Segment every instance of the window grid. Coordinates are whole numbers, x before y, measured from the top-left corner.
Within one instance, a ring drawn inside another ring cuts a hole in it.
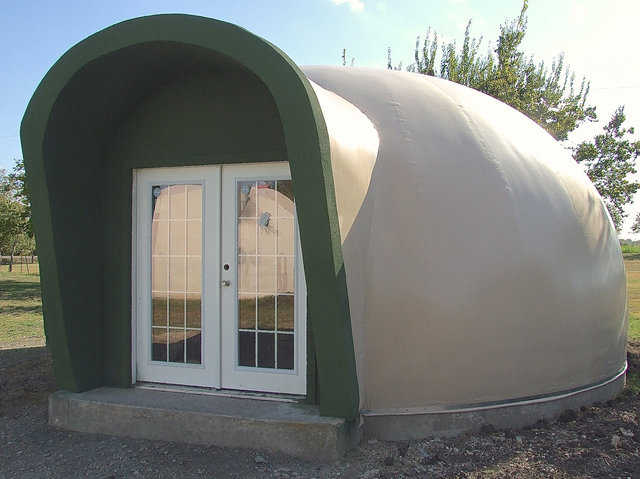
[[[294,254],[279,254],[280,219],[291,220],[291,229],[294,225],[293,217],[287,216],[280,216],[279,204],[280,196],[278,185],[279,180],[271,180],[261,181],[239,181],[236,185],[236,192],[239,197],[241,193],[240,184],[251,185],[247,195],[249,202],[252,190],[255,196],[255,215],[243,216],[240,210],[236,220],[236,231],[238,231],[242,220],[251,220],[254,226],[255,250],[254,254],[240,253],[240,234],[236,245],[237,265],[240,265],[240,258],[254,258],[255,262],[254,275],[255,291],[238,291],[238,297],[237,314],[240,319],[240,295],[249,295],[253,297],[255,302],[254,309],[253,328],[241,328],[238,318],[238,332],[254,333],[254,350],[253,367],[259,367],[269,369],[278,369],[278,335],[296,336],[294,321],[290,331],[280,330],[278,310],[280,296],[295,297],[295,287],[291,293],[285,292],[279,293],[279,262],[276,258],[289,258],[294,268],[293,274],[295,278]],[[260,318],[259,313],[260,309],[259,294],[265,292],[260,284],[261,267],[259,258],[274,258],[273,297],[274,310],[273,315],[274,329],[264,329],[259,327]],[[274,253],[263,253],[260,249],[260,226],[257,221],[261,218],[261,204],[264,200],[259,193],[259,184],[266,186],[274,186],[272,190],[274,198],[274,214],[268,219],[275,222],[276,228],[274,242]],[[273,359],[274,367],[259,366],[259,333],[270,333],[273,337]],[[295,248],[293,233],[291,238],[292,248]],[[235,340],[239,348],[239,335]]]
[[[152,212],[152,224],[183,222],[184,248],[183,254],[173,254],[174,248],[172,237],[172,228],[166,228],[168,254],[152,254],[152,259],[166,258],[183,259],[182,264],[178,266],[182,271],[182,275],[184,279],[184,288],[180,290],[172,289],[172,263],[167,263],[165,280],[166,290],[152,290],[152,294],[163,294],[165,303],[165,326],[152,326],[152,332],[164,330],[166,338],[164,359],[152,359],[167,362],[190,363],[188,359],[188,346],[189,332],[202,333],[202,325],[201,304],[202,291],[189,291],[188,286],[188,259],[201,259],[202,254],[189,254],[189,236],[188,225],[196,223],[202,224],[202,185],[159,185],[152,187],[152,195],[156,188],[161,188],[160,193],[156,198],[166,195],[166,218],[154,218]],[[188,300],[189,295],[199,295],[200,302],[199,328],[187,326]],[[171,300],[173,296],[182,298],[182,327],[171,326],[172,317],[171,312]],[[189,194],[192,187],[197,188],[198,196],[201,205],[199,218],[189,218]],[[171,356],[172,331],[182,331],[179,342],[182,341],[182,360]],[[173,195],[182,193],[184,207],[181,217],[174,218],[173,203]],[[202,345],[201,340],[198,346],[200,350],[197,356],[196,364],[202,364]],[[199,242],[202,249],[202,226],[199,231],[200,237]],[[195,273],[200,276],[200,285],[202,270]],[[174,276],[177,271],[173,271]],[[152,333],[152,343],[154,337]]]

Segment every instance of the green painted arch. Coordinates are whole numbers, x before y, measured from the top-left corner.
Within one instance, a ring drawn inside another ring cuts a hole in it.
[[[123,245],[130,236],[130,224],[121,224],[119,231],[106,231],[100,219],[109,207],[93,199],[95,186],[106,173],[98,158],[103,158],[116,126],[125,118],[128,111],[126,85],[120,87],[122,94],[109,96],[92,87],[92,66],[106,58],[117,64],[119,54],[134,46],[169,44],[204,49],[233,62],[257,77],[267,88],[277,107],[296,195],[308,291],[308,318],[315,355],[317,390],[314,394],[322,415],[353,418],[358,414],[359,398],[346,283],[331,167],[328,135],[319,103],[309,82],[299,68],[280,50],[268,42],[235,25],[203,17],[171,14],[137,18],[114,25],[87,38],[66,52],[43,78],[27,108],[21,124],[21,138],[28,184],[32,194],[33,219],[40,256],[45,328],[59,386],[72,391],[81,391],[107,384],[125,386],[131,383],[131,331],[123,326],[119,332],[117,351],[123,356],[115,369],[104,363],[114,360],[105,350],[112,339],[105,340],[104,310],[111,306],[102,291],[117,275],[110,276],[110,259],[91,262],[86,256],[116,236]],[[118,83],[121,79],[116,74],[107,83]]]

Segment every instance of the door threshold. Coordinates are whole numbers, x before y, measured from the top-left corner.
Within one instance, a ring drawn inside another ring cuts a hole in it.
[[[271,393],[210,388],[193,386],[188,386],[142,382],[134,384],[134,388],[167,392],[174,392],[213,396],[268,401],[291,403],[297,403],[304,400],[306,396],[301,396],[289,394]]]

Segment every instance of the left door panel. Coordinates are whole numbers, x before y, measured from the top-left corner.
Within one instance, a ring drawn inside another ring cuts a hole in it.
[[[135,322],[136,380],[162,383],[211,387],[220,387],[220,290],[219,286],[220,166],[142,169],[135,171],[134,214],[133,227],[134,231],[133,292],[135,300],[133,318]]]

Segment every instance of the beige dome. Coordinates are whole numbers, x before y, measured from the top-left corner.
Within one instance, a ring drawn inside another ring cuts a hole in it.
[[[357,68],[308,67],[304,70],[316,90],[331,139],[331,154],[347,279],[362,409],[367,414],[389,414],[438,410],[444,407],[470,406],[549,395],[586,387],[615,377],[625,368],[626,298],[624,266],[616,234],[601,197],[567,151],[540,127],[515,110],[477,91],[441,79],[409,73]]]

